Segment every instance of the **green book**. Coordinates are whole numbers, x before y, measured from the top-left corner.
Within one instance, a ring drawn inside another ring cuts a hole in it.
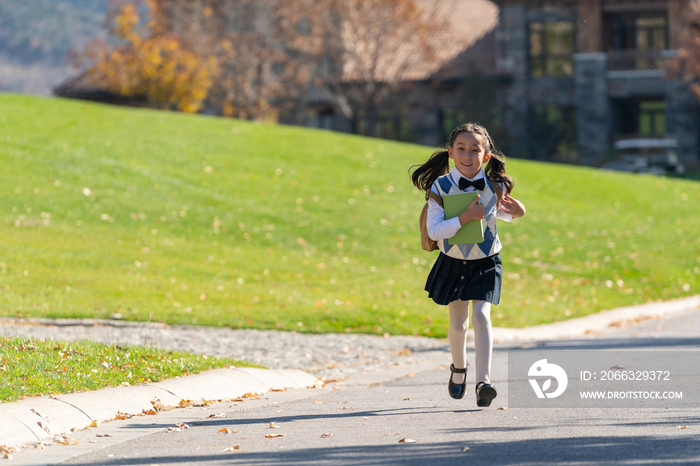
[[[448,239],[449,245],[466,244],[476,244],[484,241],[485,220],[481,219],[475,219],[463,224],[454,237]],[[464,193],[450,194],[442,196],[446,220],[457,217],[466,210],[479,193],[476,192],[466,192]]]

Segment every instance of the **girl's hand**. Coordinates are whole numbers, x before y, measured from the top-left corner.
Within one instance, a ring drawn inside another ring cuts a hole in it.
[[[459,215],[460,224],[463,225],[469,221],[475,219],[485,219],[485,210],[483,205],[479,205],[476,203],[480,200],[480,195],[477,195],[476,197],[469,206],[466,211]]]
[[[526,212],[524,205],[519,201],[506,194],[501,200],[501,205],[503,212],[510,215],[514,218],[516,218],[524,216]]]

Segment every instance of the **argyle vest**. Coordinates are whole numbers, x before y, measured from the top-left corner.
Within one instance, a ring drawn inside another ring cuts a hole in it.
[[[483,192],[479,192],[480,196],[479,204],[484,205],[485,211],[485,219],[486,225],[484,233],[484,242],[476,244],[468,244],[450,245],[447,239],[441,240],[437,242],[440,250],[445,254],[456,259],[469,260],[473,260],[485,258],[493,255],[499,252],[503,248],[498,237],[496,225],[497,219],[498,199],[491,181],[485,177],[486,185]],[[433,186],[438,190],[438,194],[441,196],[463,192],[459,189],[458,185],[454,183],[451,176],[448,174],[438,178]]]

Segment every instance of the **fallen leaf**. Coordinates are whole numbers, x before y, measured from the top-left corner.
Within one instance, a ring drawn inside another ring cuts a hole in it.
[[[314,401],[313,399],[313,403],[320,404],[326,403],[323,401],[315,399]]]
[[[286,390],[287,389],[282,388],[282,389],[271,388],[273,389],[270,389],[270,391],[275,392],[282,392]]]
[[[114,435],[110,434],[96,434],[96,437],[114,437]]]
[[[212,414],[206,417],[211,418],[221,418],[226,417],[226,413],[215,413],[217,414]]]
[[[98,427],[100,426],[100,422],[97,420],[93,420],[88,427],[88,428],[93,427]]]
[[[46,425],[40,421],[38,421],[37,424],[44,430],[49,434],[51,434],[50,430],[47,425]]]
[[[678,429],[691,429],[694,427],[690,426],[682,425],[684,426],[677,426]]]
[[[283,437],[287,434],[282,433],[280,434],[267,434],[266,433],[265,438],[274,438]]]
[[[189,400],[182,399],[179,403],[179,405],[178,406],[182,408],[188,407],[192,407],[192,402],[193,401]]]
[[[154,400],[156,401],[151,401],[152,406],[153,404],[153,409],[154,409],[159,412],[163,411],[168,410],[169,407],[167,407],[158,399]]]
[[[146,415],[156,415],[157,413],[157,411],[153,408],[147,411],[143,410],[142,409],[142,413]]]
[[[470,447],[465,447],[461,450],[464,452],[470,451],[471,450]]]
[[[276,422],[271,422],[269,426],[271,428],[278,428],[278,425],[277,427]]]
[[[506,407],[501,407],[497,408],[497,410],[505,410],[508,408]]]
[[[417,440],[416,440],[407,437],[402,439],[397,443],[417,443]]]
[[[344,406],[339,409],[343,410],[353,410],[354,408],[348,406]]]
[[[182,424],[177,424],[174,426],[169,426],[167,432],[180,432],[186,429],[189,429],[189,425],[188,425],[184,423],[180,423]]]
[[[404,398],[403,401],[408,401],[411,399],[409,398]]]
[[[324,438],[333,437],[334,434],[330,433],[325,433],[321,435],[321,438]]]
[[[77,445],[78,443],[75,439],[68,437],[64,437],[58,436],[54,438],[54,442],[64,446],[71,445]]]
[[[235,433],[239,433],[242,431],[238,430],[234,431],[228,428],[223,428],[218,431],[218,433],[223,433],[228,434]]]
[[[239,451],[240,449],[240,444],[238,444],[238,445],[224,449],[223,451]]]
[[[415,373],[410,373],[405,376],[406,377],[414,377],[415,375]]]

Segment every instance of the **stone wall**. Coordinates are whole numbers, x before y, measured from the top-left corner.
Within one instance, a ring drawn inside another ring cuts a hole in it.
[[[574,55],[575,65],[576,111],[577,140],[578,162],[585,165],[599,165],[606,160],[610,146],[611,123],[607,76],[607,55],[603,53],[580,53]]]

